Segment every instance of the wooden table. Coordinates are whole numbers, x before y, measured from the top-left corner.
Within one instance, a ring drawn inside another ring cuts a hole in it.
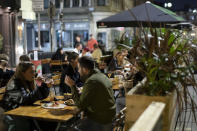
[[[75,106],[67,106],[63,109],[48,109],[42,108],[40,103],[39,101],[34,104],[36,105],[30,106],[21,106],[15,109],[11,110],[7,112],[5,112],[5,114],[13,116],[24,117],[33,119],[34,122],[38,129],[40,129],[40,128],[36,120],[42,120],[58,122],[58,127],[57,125],[56,131],[58,131],[59,128],[61,124],[61,122],[65,122],[69,120],[79,113],[79,109]]]

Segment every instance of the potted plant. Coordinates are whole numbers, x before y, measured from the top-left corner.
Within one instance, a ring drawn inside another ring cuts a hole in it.
[[[172,129],[171,121],[177,104],[178,107],[178,116],[177,120],[182,117],[184,122],[180,128],[184,129],[186,125],[186,119],[184,111],[188,108],[192,108],[192,114],[195,119],[196,104],[193,97],[191,96],[191,92],[189,92],[189,88],[193,89],[196,96],[196,89],[197,85],[195,80],[194,73],[196,69],[193,52],[197,50],[193,47],[195,47],[191,39],[189,39],[184,35],[183,31],[166,29],[156,29],[150,28],[148,29],[141,29],[142,34],[135,36],[133,43],[132,42],[133,47],[131,51],[131,63],[135,62],[139,71],[143,73],[146,78],[146,80],[138,89],[135,93],[137,95],[126,96],[126,104],[128,108],[126,118],[126,129],[130,128],[135,121],[145,109],[152,101],[160,101],[166,103],[166,106],[163,115],[164,116],[163,131],[168,131]]]

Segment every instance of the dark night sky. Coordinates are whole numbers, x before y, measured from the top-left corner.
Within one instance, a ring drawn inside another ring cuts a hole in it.
[[[166,3],[170,2],[174,5],[173,6],[172,8],[176,10],[181,10],[185,8],[183,7],[185,7],[189,8],[187,7],[192,8],[197,8],[197,0],[155,0],[153,1],[160,2],[164,2],[162,3],[166,2]]]

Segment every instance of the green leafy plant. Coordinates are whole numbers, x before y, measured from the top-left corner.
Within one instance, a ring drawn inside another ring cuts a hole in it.
[[[137,63],[137,69],[141,72],[146,76],[147,80],[144,85],[144,86],[139,89],[137,93],[142,94],[153,96],[165,96],[174,91],[176,91],[179,109],[179,114],[189,107],[191,107],[195,121],[196,121],[195,113],[196,109],[196,104],[189,90],[189,87],[192,87],[194,95],[197,95],[197,86],[196,81],[194,76],[194,72],[196,69],[195,55],[197,50],[196,46],[193,42],[196,40],[190,39],[183,35],[182,31],[165,29],[156,29],[150,28],[147,30],[141,30],[142,34],[138,36],[135,36],[135,41],[133,41],[133,45],[131,57],[131,62]],[[186,114],[184,114],[183,117],[186,122],[186,120]],[[184,130],[184,128],[186,123],[185,121],[182,126]]]

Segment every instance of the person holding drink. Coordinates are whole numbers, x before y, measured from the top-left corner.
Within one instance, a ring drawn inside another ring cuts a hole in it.
[[[53,86],[52,85],[51,80],[49,83],[45,83],[44,81],[40,79],[42,81],[41,85],[37,87],[35,83],[35,69],[34,64],[28,61],[24,61],[24,62],[19,63],[16,69],[16,71],[13,77],[11,78],[6,87],[6,89],[2,102],[2,107],[7,111],[18,107],[22,105],[32,105],[35,101],[39,100],[44,99],[49,96],[49,87]],[[30,129],[30,122],[28,122],[28,120],[15,117],[7,116],[6,115],[5,120],[8,125],[8,130],[13,131],[11,130],[17,131],[18,130],[23,131],[21,130],[26,130],[26,131]]]

